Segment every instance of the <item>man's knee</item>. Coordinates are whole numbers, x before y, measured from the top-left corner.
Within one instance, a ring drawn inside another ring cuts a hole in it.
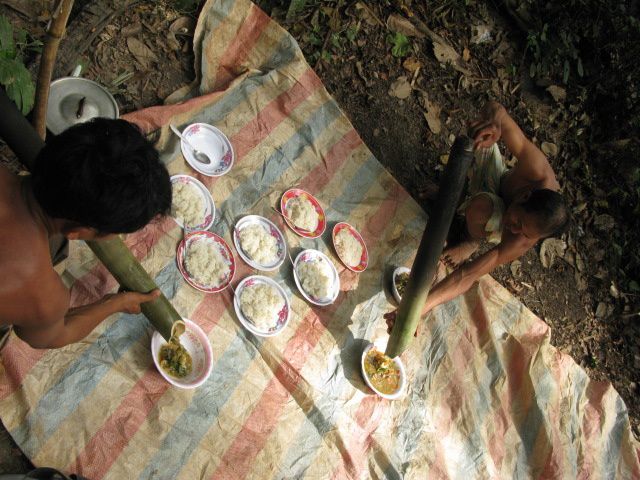
[[[470,200],[465,210],[465,216],[467,225],[467,229],[470,236],[475,239],[482,239],[487,236],[486,225],[493,213],[493,201],[486,195],[477,195]]]

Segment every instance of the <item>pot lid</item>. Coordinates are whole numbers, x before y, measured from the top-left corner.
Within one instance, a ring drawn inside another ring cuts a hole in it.
[[[54,134],[58,134],[73,125],[85,122],[96,117],[100,117],[116,119],[119,115],[118,106],[113,96],[103,87],[94,81],[77,77],[64,77],[51,82],[47,108],[47,128]]]

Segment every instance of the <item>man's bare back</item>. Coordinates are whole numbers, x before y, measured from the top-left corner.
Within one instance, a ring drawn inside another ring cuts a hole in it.
[[[0,325],[12,325],[17,335],[35,348],[55,348],[79,341],[87,335],[106,317],[117,312],[140,313],[140,304],[157,298],[159,291],[144,293],[130,292],[107,295],[93,304],[70,308],[70,294],[53,267],[49,245],[50,238],[63,236],[70,240],[100,240],[119,232],[126,233],[139,229],[156,216],[166,214],[171,204],[171,186],[166,168],[159,162],[157,153],[136,128],[124,121],[99,119],[73,128],[52,139],[37,157],[33,175],[19,178],[0,165],[0,273],[3,277],[0,287]],[[88,191],[87,184],[95,187]]]

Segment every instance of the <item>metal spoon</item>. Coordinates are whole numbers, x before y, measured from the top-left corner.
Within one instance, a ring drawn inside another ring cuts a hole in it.
[[[185,142],[192,151],[195,159],[199,162],[205,164],[211,164],[211,160],[205,153],[201,152],[194,147],[180,132],[174,125],[170,124],[171,129],[181,140]]]

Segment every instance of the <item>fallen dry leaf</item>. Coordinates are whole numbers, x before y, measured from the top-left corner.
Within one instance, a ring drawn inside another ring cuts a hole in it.
[[[480,24],[472,26],[473,34],[470,40],[472,44],[479,44],[491,41],[491,26],[484,24]]]
[[[406,76],[402,76],[392,83],[388,92],[390,96],[402,99],[408,98],[411,94],[412,88]]]
[[[460,55],[456,51],[454,48],[442,42],[438,42],[434,41],[433,46],[434,54],[436,58],[440,63],[456,65],[460,59]]]
[[[560,86],[552,85],[545,89],[549,92],[556,102],[561,103],[565,101],[566,97],[566,90]]]
[[[549,157],[553,157],[557,156],[558,152],[558,148],[556,144],[548,142],[543,142],[541,145],[541,149],[544,154]]]
[[[360,17],[367,23],[372,26],[379,25],[384,25],[377,17],[373,12],[369,6],[364,2],[359,1],[355,5],[356,10],[357,10]]]
[[[513,277],[517,277],[520,276],[521,270],[521,261],[517,260],[511,262],[510,267],[510,269]]]
[[[615,225],[615,219],[610,215],[606,214],[602,214],[597,216],[594,220],[594,226],[602,231],[608,231],[612,229]]]
[[[425,93],[423,93],[421,99],[421,103],[426,111],[423,113],[428,124],[430,130],[435,134],[439,134],[441,130],[441,123],[440,119],[441,107],[435,103],[430,101]]]
[[[412,74],[420,68],[422,67],[421,62],[414,57],[408,57],[403,63],[403,67],[409,72]]]
[[[608,308],[606,303],[602,302],[599,302],[596,309],[595,316],[598,318],[603,318],[606,316]]]
[[[182,16],[177,19],[170,25],[169,30],[175,34],[178,35],[193,36],[196,24],[196,20],[189,16]]]
[[[151,62],[157,62],[158,59],[154,52],[141,41],[134,37],[127,37],[127,46],[129,50],[134,56],[141,66],[147,69],[151,66]]]
[[[409,37],[424,38],[425,35],[416,28],[411,21],[397,14],[391,14],[388,18],[386,23],[387,27],[392,31],[400,33],[405,35]]]
[[[554,238],[548,238],[543,241],[541,245],[539,254],[541,262],[544,268],[548,268],[552,265],[555,258],[558,257],[563,257],[564,253],[566,249],[566,242],[560,239]]]

